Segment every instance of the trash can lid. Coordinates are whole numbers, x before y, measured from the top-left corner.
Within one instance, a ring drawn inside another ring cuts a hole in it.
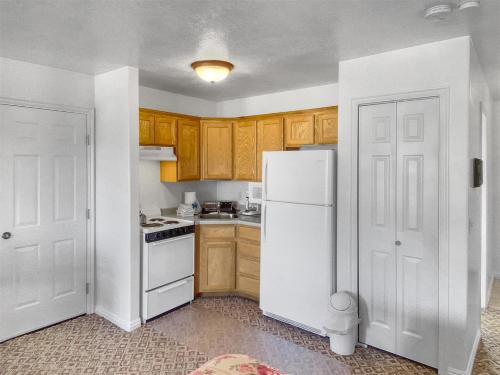
[[[340,311],[344,311],[348,310],[353,306],[354,302],[351,296],[346,292],[339,292],[332,295],[330,301],[330,305],[336,310]]]

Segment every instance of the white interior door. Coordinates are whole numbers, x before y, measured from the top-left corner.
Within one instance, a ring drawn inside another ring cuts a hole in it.
[[[397,168],[396,239],[400,245],[396,246],[397,268],[397,354],[437,368],[438,358],[438,236],[439,232],[438,169],[439,135],[439,100],[435,98],[401,102],[397,104],[398,129],[397,136]]]
[[[360,341],[390,352],[396,353],[396,273],[395,236],[396,145],[396,103],[387,103],[378,105],[362,106],[359,111],[359,278],[359,304],[361,321],[359,331]]]
[[[0,232],[3,236],[0,240],[0,331],[0,341],[85,313],[86,309],[86,225],[87,191],[86,120],[85,115],[6,105],[0,105],[0,213]]]
[[[426,99],[374,105],[359,107],[359,287],[361,323],[360,330],[360,340],[368,344],[437,368],[438,348],[438,163],[439,139],[439,99]]]

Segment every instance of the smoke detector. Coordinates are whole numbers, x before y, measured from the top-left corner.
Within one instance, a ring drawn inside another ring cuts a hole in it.
[[[463,0],[459,3],[458,8],[458,9],[462,11],[463,10],[480,7],[480,1],[478,0]]]
[[[430,7],[425,10],[424,18],[432,20],[444,20],[448,18],[452,12],[452,8],[450,4],[439,4]]]

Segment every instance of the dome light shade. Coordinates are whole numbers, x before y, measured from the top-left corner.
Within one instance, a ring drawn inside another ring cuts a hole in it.
[[[200,61],[195,61],[190,65],[200,78],[208,82],[212,83],[220,81],[226,78],[234,67],[234,65],[226,61],[218,60],[204,60]]]

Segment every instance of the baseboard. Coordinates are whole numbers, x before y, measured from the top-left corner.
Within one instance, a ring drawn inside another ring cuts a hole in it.
[[[491,296],[492,289],[494,284],[495,278],[493,275],[490,279],[487,289],[485,305],[485,307],[486,309],[489,305],[489,303]]]
[[[480,343],[481,333],[480,329],[479,329],[476,334],[472,349],[471,350],[468,361],[467,366],[465,370],[459,370],[454,368],[448,367],[447,375],[471,375],[473,369],[476,356],[479,344]]]
[[[132,321],[127,321],[119,317],[115,314],[99,306],[96,306],[95,311],[96,314],[101,316],[112,323],[125,331],[130,332],[140,327],[141,323],[140,318]]]

